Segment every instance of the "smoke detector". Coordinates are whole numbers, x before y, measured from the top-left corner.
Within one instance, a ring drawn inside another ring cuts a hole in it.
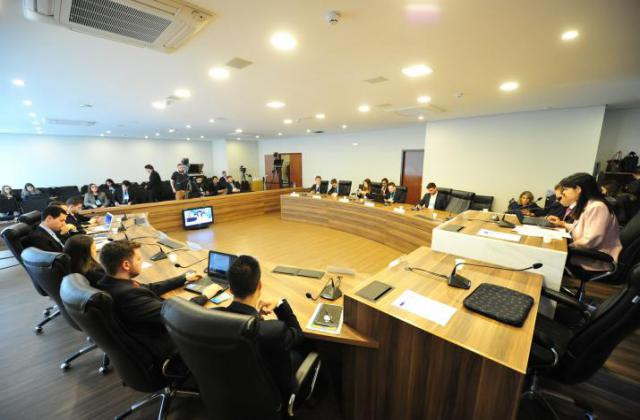
[[[338,23],[341,17],[341,16],[340,12],[333,10],[331,11],[327,11],[325,15],[326,22],[330,24],[330,25],[334,25]]]

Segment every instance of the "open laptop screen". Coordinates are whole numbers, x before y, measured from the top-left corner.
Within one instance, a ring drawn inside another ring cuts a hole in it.
[[[233,263],[237,257],[237,256],[214,251],[209,251],[208,270],[209,275],[221,278],[227,278],[227,273],[230,267]]]

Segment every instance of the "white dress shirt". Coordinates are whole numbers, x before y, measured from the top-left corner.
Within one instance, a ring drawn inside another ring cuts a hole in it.
[[[438,193],[437,191],[435,194],[431,195],[430,196],[428,204],[428,209],[435,209],[436,200]]]

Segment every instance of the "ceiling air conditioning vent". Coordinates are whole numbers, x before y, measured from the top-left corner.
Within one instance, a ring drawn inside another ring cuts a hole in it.
[[[23,15],[31,20],[44,22],[66,27],[75,31],[165,52],[173,52],[213,19],[213,14],[181,0],[23,0]]]

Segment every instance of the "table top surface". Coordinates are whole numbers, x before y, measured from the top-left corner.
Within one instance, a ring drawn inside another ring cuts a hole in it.
[[[356,287],[354,291],[345,293],[349,298],[356,300],[432,334],[522,373],[526,373],[526,369],[531,345],[542,285],[542,276],[531,272],[513,272],[498,269],[466,266],[457,273],[471,280],[471,288],[467,290],[450,287],[446,284],[446,280],[423,272],[407,271],[405,267],[417,267],[445,275],[451,272],[456,260],[454,256],[434,251],[426,247],[422,247],[399,259],[396,265],[376,274]],[[501,286],[527,294],[535,300],[523,327],[515,327],[489,318],[466,309],[462,301],[482,283],[488,283]],[[455,308],[456,311],[447,323],[443,326],[392,304],[405,290],[410,290],[423,296]],[[354,294],[373,280],[381,281],[395,288],[374,302]],[[468,263],[476,262],[472,260],[464,260]]]
[[[464,226],[464,228],[458,232],[449,232],[456,234],[476,236],[478,232],[482,229],[503,233],[516,234],[520,235],[511,228],[506,228],[498,226],[490,217],[496,213],[472,210],[468,210],[456,216],[445,224],[441,225],[440,230],[448,225],[455,224]],[[567,252],[567,239],[557,240],[553,240],[549,243],[544,243],[543,238],[531,236],[521,235],[519,242],[515,242],[501,239],[484,237],[488,240],[500,241],[512,244],[518,244],[561,252]],[[521,225],[516,216],[511,214],[507,214],[504,219],[516,225]]]

